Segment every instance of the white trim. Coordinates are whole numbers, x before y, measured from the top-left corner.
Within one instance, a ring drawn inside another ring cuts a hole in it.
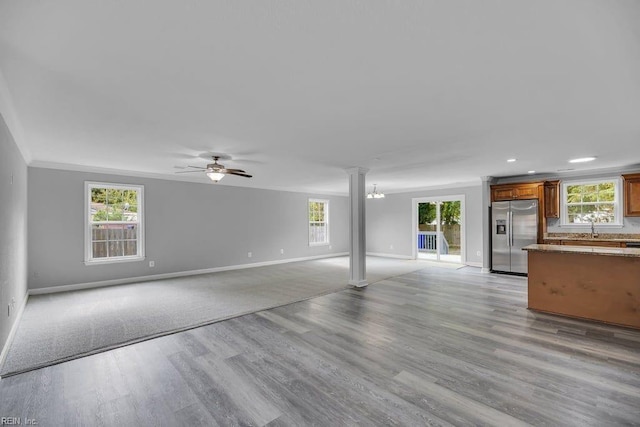
[[[393,258],[406,260],[410,260],[414,259],[411,256],[399,254],[381,253],[366,252],[367,257],[368,256],[373,256],[380,257]]]
[[[84,216],[84,225],[85,229],[84,244],[84,262],[85,266],[111,264],[126,262],[144,261],[145,257],[145,234],[144,219],[146,214],[144,202],[144,185],[140,184],[127,184],[106,182],[88,181],[84,181],[84,188],[85,205]],[[136,191],[138,195],[138,203],[137,221],[130,223],[137,225],[137,238],[136,242],[138,254],[134,256],[122,257],[92,258],[92,227],[93,223],[89,220],[90,216],[91,202],[90,192],[92,188],[111,188],[115,189]]]
[[[190,276],[232,270],[236,270],[259,267],[295,262],[334,257],[347,256],[347,252],[336,253],[278,260],[246,264],[233,265],[203,269],[160,274],[125,278],[68,285],[55,286],[28,290],[30,295],[37,295],[95,288],[147,281]]]
[[[4,361],[14,337],[17,331],[19,324],[27,303],[30,293],[27,289],[26,295],[25,295],[16,315],[14,322],[10,331],[0,354],[0,366],[4,365]]]
[[[472,267],[475,267],[482,268],[483,265],[482,262],[466,262],[464,265]]]
[[[481,269],[481,273],[484,274],[488,274],[492,271],[491,270],[490,268],[486,268],[482,267]]]
[[[99,258],[93,259],[89,261],[85,260],[84,263],[87,266],[97,265],[112,264],[116,264],[123,263],[144,261],[147,258],[144,256],[129,256],[127,257],[121,257]]]
[[[356,281],[354,280],[349,280],[348,284],[353,286],[361,288],[362,287],[366,287],[368,284],[369,283],[365,280]]]
[[[460,238],[461,264],[466,264],[466,219],[465,194],[459,194],[457,195],[450,195],[427,197],[412,198],[412,219],[411,223],[412,259],[418,259],[417,242],[418,216],[418,204],[428,202],[451,201],[460,201],[460,209],[461,221]],[[439,208],[438,211],[438,225],[439,223]]]

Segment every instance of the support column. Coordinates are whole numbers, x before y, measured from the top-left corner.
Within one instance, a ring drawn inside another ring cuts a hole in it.
[[[349,186],[350,220],[349,224],[350,236],[350,275],[349,284],[358,287],[362,287],[367,286],[366,275],[366,239],[365,216],[365,176],[369,169],[357,167],[346,169],[346,171],[349,176]]]
[[[492,233],[490,212],[491,204],[491,191],[490,186],[493,181],[493,177],[489,176],[482,176],[482,232],[483,250],[482,273],[489,273],[491,269],[491,243]]]

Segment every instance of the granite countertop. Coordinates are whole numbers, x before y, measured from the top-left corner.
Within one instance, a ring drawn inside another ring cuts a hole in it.
[[[590,233],[549,233],[544,235],[543,240],[568,240],[591,241],[603,241],[626,242],[640,242],[640,234],[626,234],[604,233],[597,233],[597,237],[592,238]]]
[[[528,251],[545,252],[566,253],[609,256],[628,257],[636,257],[640,258],[640,248],[613,248],[593,246],[594,247],[584,246],[570,246],[556,245],[534,244],[530,244],[522,249]]]

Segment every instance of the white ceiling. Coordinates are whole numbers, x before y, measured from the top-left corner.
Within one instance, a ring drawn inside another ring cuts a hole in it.
[[[371,168],[366,180],[386,192],[480,181],[480,176],[503,176],[563,169],[610,168],[640,164],[640,1],[596,0],[482,0],[393,0],[86,1],[0,1],[0,81],[3,87],[2,113],[31,164],[111,169],[183,179],[188,175],[175,175],[178,166],[207,164],[200,154],[215,151],[233,156],[223,164],[252,172],[254,178],[227,177],[220,184],[339,194],[347,193],[346,167],[357,166]],[[599,157],[589,165],[569,166],[567,159],[587,155]],[[199,174],[188,179],[207,181]]]

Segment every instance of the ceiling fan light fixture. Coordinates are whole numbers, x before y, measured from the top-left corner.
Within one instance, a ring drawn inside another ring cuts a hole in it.
[[[211,172],[207,172],[206,174],[213,182],[217,182],[224,178],[225,174],[218,172],[213,171]]]

